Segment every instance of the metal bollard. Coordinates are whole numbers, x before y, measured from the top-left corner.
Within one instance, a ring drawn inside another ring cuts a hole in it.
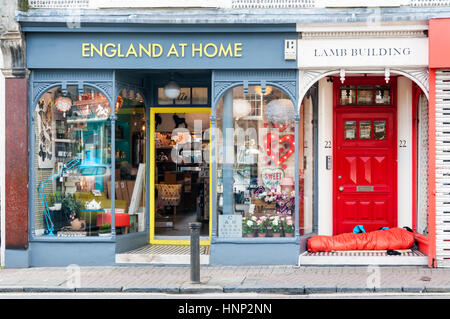
[[[201,223],[195,222],[189,224],[190,232],[191,236],[190,241],[190,256],[191,276],[190,274],[191,283],[196,283],[196,284],[200,283],[200,233]]]

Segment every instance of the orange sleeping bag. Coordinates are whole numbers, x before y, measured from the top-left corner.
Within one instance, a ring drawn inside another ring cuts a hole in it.
[[[308,252],[325,252],[334,251],[357,250],[386,250],[390,249],[394,250],[399,249],[407,249],[413,246],[414,242],[414,234],[406,229],[400,228],[393,228],[386,230],[380,230],[364,233],[345,233],[334,236],[324,236],[318,235],[310,238],[307,243]]]

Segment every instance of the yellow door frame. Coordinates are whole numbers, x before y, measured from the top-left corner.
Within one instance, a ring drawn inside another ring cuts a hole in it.
[[[206,113],[211,114],[211,108],[201,107],[152,107],[150,110],[150,182],[150,244],[175,245],[190,245],[190,240],[159,240],[155,239],[155,191],[154,193],[155,185],[155,132],[156,134],[155,125],[155,113]],[[209,187],[209,236],[208,240],[200,240],[200,245],[210,245],[211,240],[212,222],[212,190],[211,179],[212,173],[210,168],[209,171],[209,180],[210,178]],[[210,146],[210,155],[209,157],[211,161],[211,143]]]

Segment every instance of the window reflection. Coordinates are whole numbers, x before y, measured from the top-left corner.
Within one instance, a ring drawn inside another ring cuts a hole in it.
[[[357,104],[373,104],[373,87],[371,86],[358,86],[357,89]]]
[[[345,121],[344,129],[345,131],[344,135],[345,139],[356,139],[356,121]]]
[[[110,154],[111,148],[109,116],[111,111],[110,106],[105,96],[97,90],[91,87],[85,86],[80,94],[77,86],[67,86],[67,92],[63,92],[60,87],[48,90],[40,99],[35,108],[35,132],[36,140],[34,152],[35,156],[35,181],[37,188],[35,207],[35,235],[42,235],[64,237],[84,236],[104,234],[111,235],[110,223],[105,223],[102,228],[97,225],[97,214],[112,207],[107,184],[110,180],[111,172],[111,161]]]
[[[359,124],[359,138],[362,139],[370,139],[371,137],[371,121],[360,121]]]
[[[374,121],[374,139],[378,140],[382,140],[386,139],[386,121],[382,120],[384,121],[378,120],[380,121]]]
[[[355,86],[341,86],[340,93],[340,104],[342,105],[346,105],[355,104],[356,100],[356,93]]]

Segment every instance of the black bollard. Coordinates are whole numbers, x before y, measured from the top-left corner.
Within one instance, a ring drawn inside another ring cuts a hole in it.
[[[200,233],[201,223],[195,222],[189,223],[190,233],[191,233],[190,246],[190,258],[191,274],[190,278],[192,283],[199,284],[200,282]]]

